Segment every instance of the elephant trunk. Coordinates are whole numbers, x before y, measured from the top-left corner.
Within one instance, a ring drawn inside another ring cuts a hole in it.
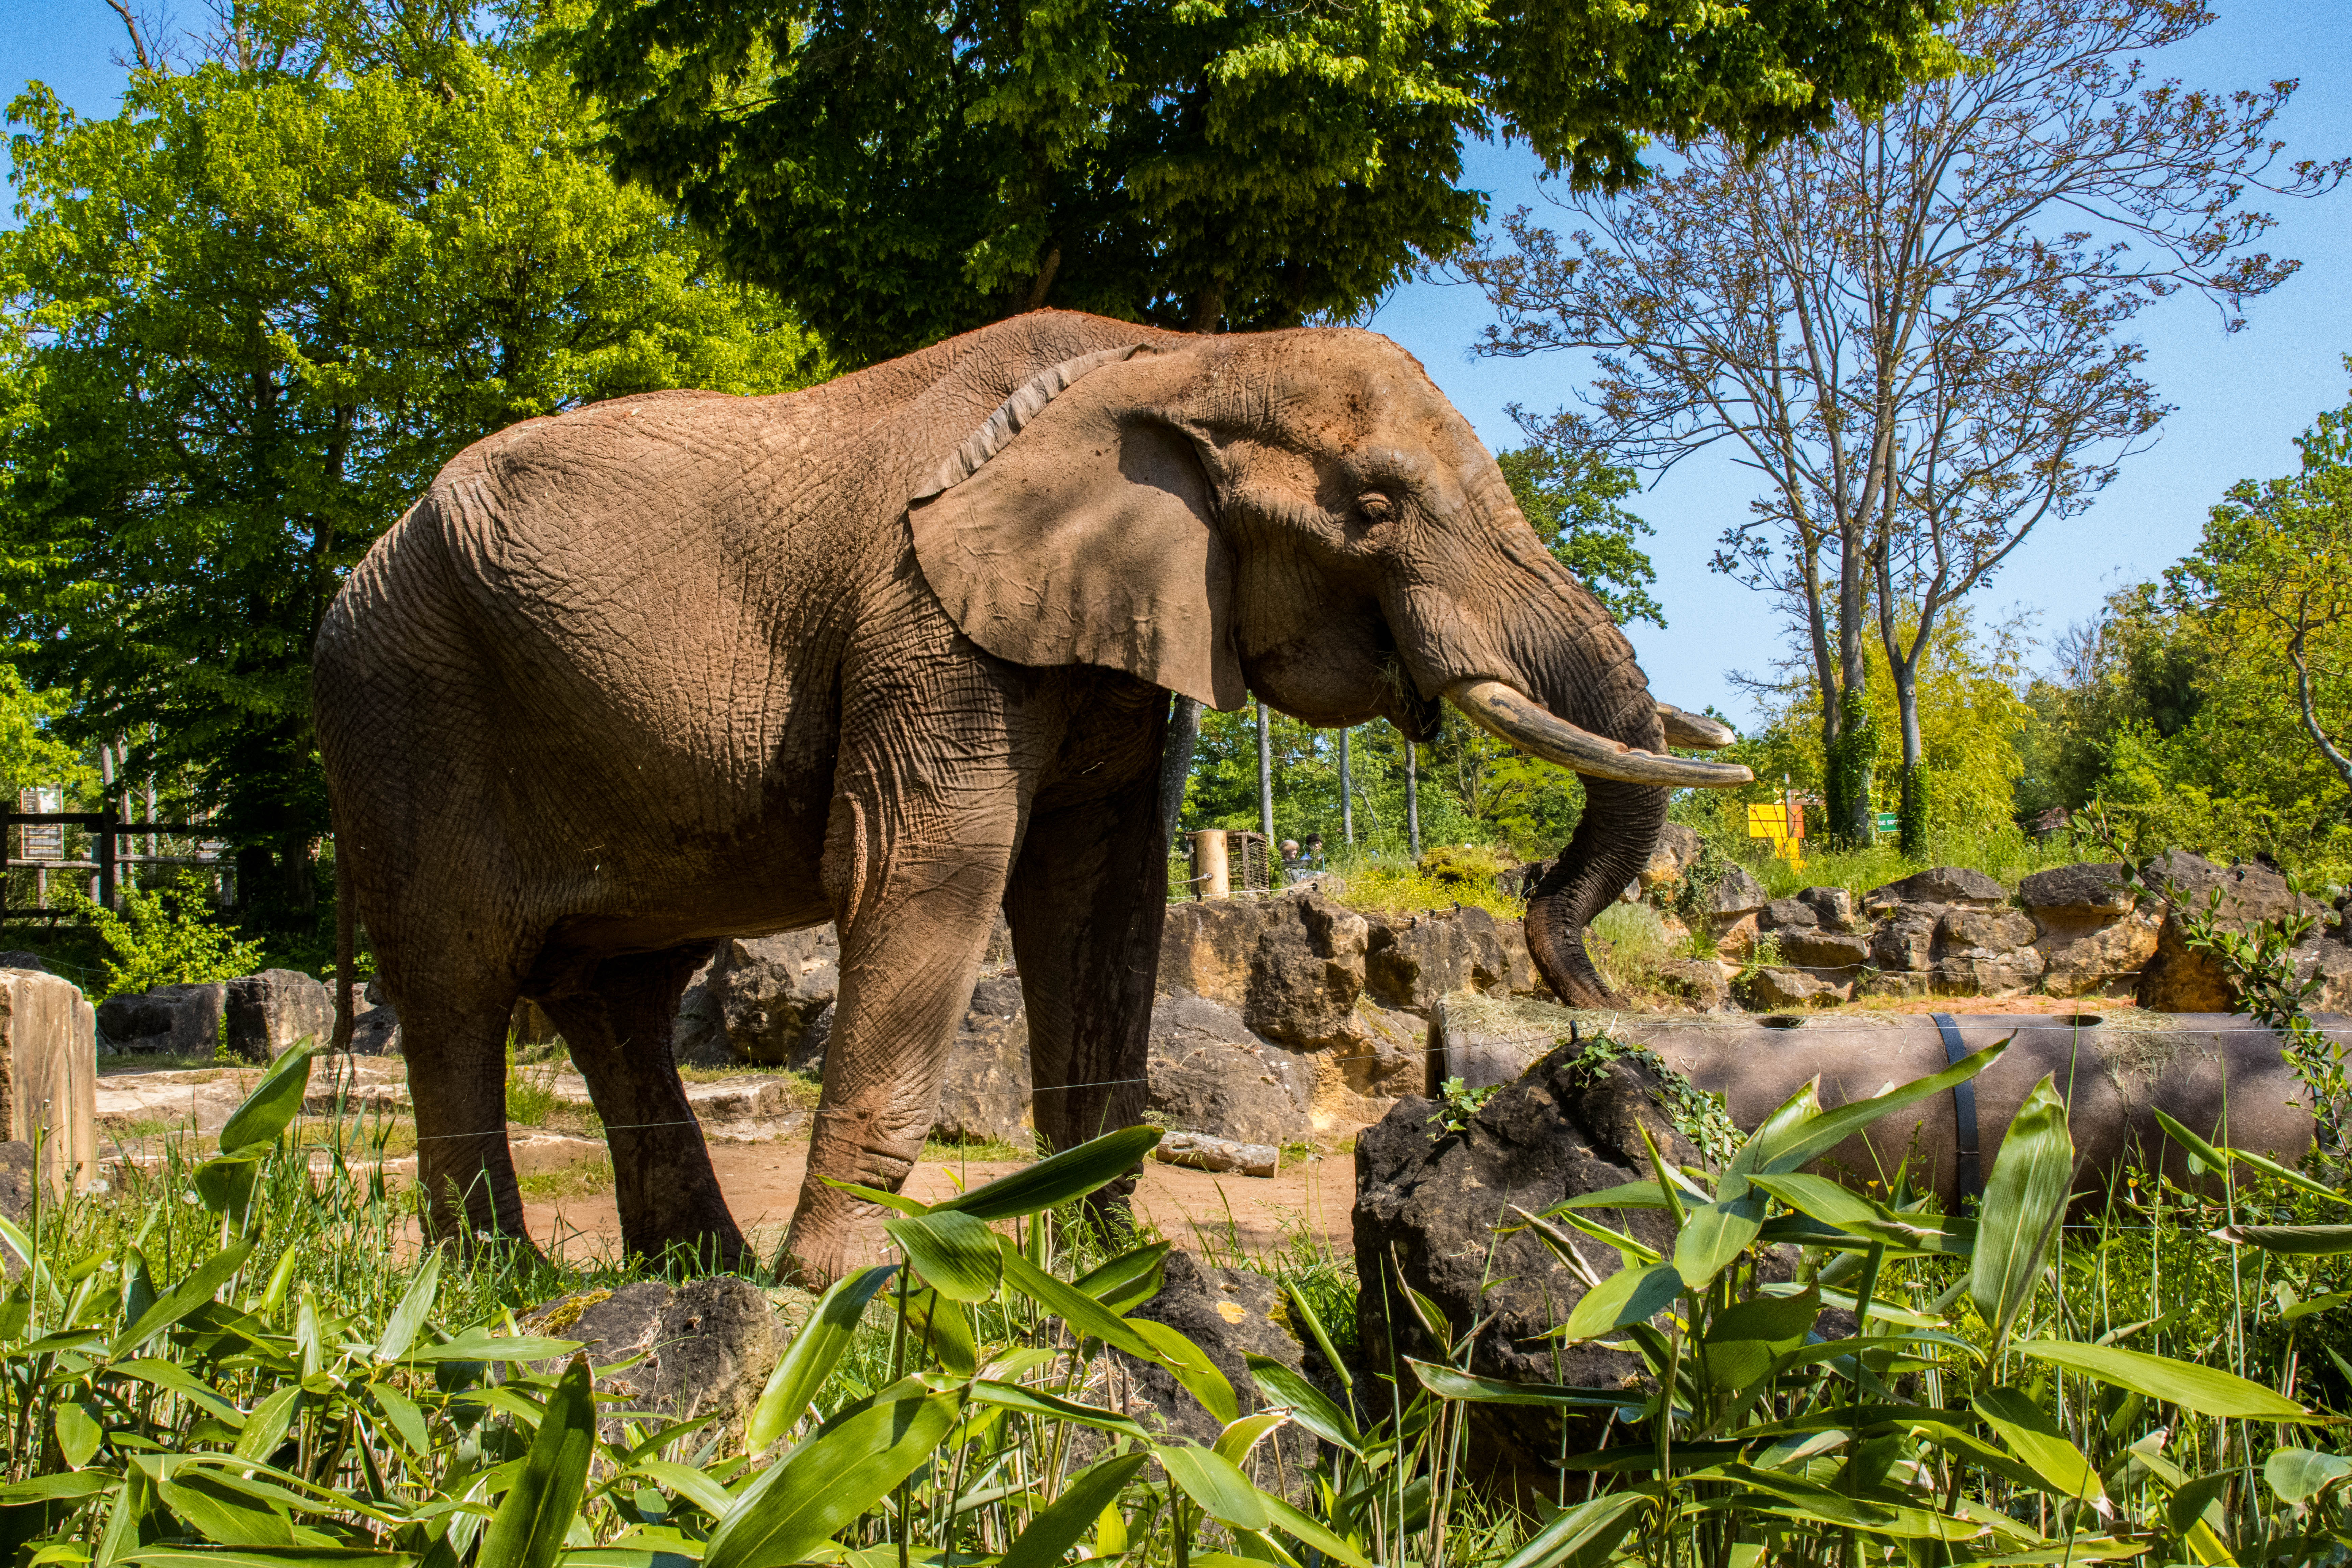
[[[1633,879],[1653,852],[1666,815],[1668,791],[1662,787],[1587,777],[1585,807],[1569,844],[1529,893],[1524,931],[1534,964],[1554,992],[1567,1005],[1595,1008],[1620,1005],[1591,961],[1583,941],[1587,925]]]

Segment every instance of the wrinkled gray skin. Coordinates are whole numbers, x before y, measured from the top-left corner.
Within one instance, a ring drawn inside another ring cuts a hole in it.
[[[730,1264],[744,1252],[670,1060],[669,1025],[688,973],[719,939],[837,921],[843,977],[809,1164],[784,1260],[808,1281],[838,1277],[868,1207],[818,1177],[897,1189],[930,1125],[940,1071],[999,904],[1008,915],[1028,1007],[1039,1131],[1060,1147],[1138,1121],[1167,852],[1156,794],[1169,689],[1237,707],[1246,690],[1316,726],[1385,719],[1426,740],[1448,685],[1471,676],[1503,681],[1585,731],[1656,752],[1662,727],[1626,638],[1524,522],[1493,459],[1412,358],[1381,336],[1346,330],[1189,338],[1072,313],[1034,312],[794,395],[747,399],[686,392],[625,399],[516,426],[461,453],[352,575],[317,638],[314,705],[345,871],[400,1018],[436,1223],[521,1236],[524,1219],[504,1133],[502,1043],[517,995],[537,999],[561,1027],[608,1131],[625,1246],[650,1258],[675,1243]],[[1576,837],[1539,887],[1528,934],[1547,974],[1570,1002],[1606,996],[1582,950],[1582,927],[1648,857],[1665,812],[1664,789],[1595,780]],[[966,478],[941,466],[1017,389],[1064,361],[1137,345],[1061,392]]]

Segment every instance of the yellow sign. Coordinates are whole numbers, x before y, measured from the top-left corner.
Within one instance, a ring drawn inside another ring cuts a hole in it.
[[[1774,856],[1789,861],[1794,868],[1802,869],[1801,847],[1804,831],[1802,805],[1790,803],[1752,804],[1748,806],[1748,830],[1749,837],[1769,839],[1772,844]]]

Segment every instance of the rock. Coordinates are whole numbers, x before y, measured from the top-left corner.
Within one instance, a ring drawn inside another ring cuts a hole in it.
[[[1257,1177],[1273,1177],[1278,1170],[1279,1150],[1272,1144],[1242,1142],[1187,1131],[1169,1131],[1153,1149],[1153,1157],[1160,1163],[1218,1173],[1231,1173]]]
[[[1802,889],[1796,895],[1797,900],[1811,909],[1821,928],[1832,931],[1849,932],[1856,930],[1853,898],[1846,889],[1840,887],[1814,887]]]
[[[1315,1050],[1353,1042],[1360,1032],[1351,1027],[1357,1003],[1366,983],[1366,952],[1370,927],[1365,917],[1312,892],[1268,902],[1249,962],[1243,1020],[1256,1034],[1301,1049]]]
[[[1026,1021],[1020,982],[1015,975],[1000,974],[981,978],[948,1057],[933,1135],[948,1141],[1026,1144],[1031,1130],[1032,1095]]]
[[[1150,1040],[1148,1104],[1156,1120],[1172,1130],[1244,1143],[1274,1145],[1303,1140],[1310,1134],[1315,1074],[1296,1054],[1256,1037],[1232,1009],[1197,996],[1177,995],[1155,1000]]]
[[[1820,922],[1818,914],[1811,905],[1796,897],[1769,900],[1758,913],[1759,931],[1771,932],[1818,929]]]
[[[112,1048],[124,1051],[211,1058],[218,1051],[226,986],[218,983],[162,985],[142,993],[112,997],[96,1008],[96,1028]]]
[[[2165,1012],[2232,1012],[2240,999],[2240,990],[2211,959],[2189,948],[2181,918],[2185,912],[2201,918],[2210,910],[2222,931],[2242,931],[2262,922],[2316,912],[2317,905],[2295,894],[2280,873],[2254,863],[2223,868],[2183,851],[2171,850],[2143,866],[2140,877],[2166,906],[2154,952],[2141,974],[2137,995],[2140,1007]]]
[[[2352,1011],[2352,947],[2336,934],[2323,934],[2309,938],[2292,952],[2297,980],[2319,979],[2319,985],[2305,1003],[2306,1010],[2313,1013],[2340,1013]]]
[[[97,1173],[95,1014],[77,986],[58,976],[21,969],[0,970],[0,1141],[39,1142],[45,1178],[58,1195],[83,1187]]]
[[[1701,912],[1708,916],[1718,928],[1745,915],[1760,910],[1768,902],[1761,884],[1744,868],[1734,866],[1727,868],[1703,901]]]
[[[1837,972],[1840,979],[1852,980],[1872,960],[1873,939],[1867,935],[1808,929],[1792,929],[1774,932],[1782,959],[1796,965]]]
[[[1896,905],[1871,937],[1872,961],[1883,971],[1924,971],[1932,966],[1935,933],[1946,910],[1940,905]]]
[[[1685,999],[1700,1011],[1716,1011],[1729,1002],[1729,984],[1719,965],[1712,961],[1693,958],[1668,960],[1659,964],[1655,973],[1662,990]]]
[[[1439,998],[1475,992],[1546,997],[1549,992],[1536,972],[1518,923],[1500,921],[1484,909],[1465,907],[1456,911],[1383,920],[1371,925],[1365,961],[1365,990],[1380,1006],[1427,1017]]]
[[[1863,906],[1871,910],[1895,904],[1956,904],[1992,908],[2008,902],[2009,895],[2000,883],[1981,872],[1957,867],[1936,867],[1872,890],[1864,896]]]
[[[1700,1166],[1701,1156],[1659,1109],[1664,1085],[1649,1069],[1625,1058],[1580,1067],[1579,1047],[1561,1046],[1544,1056],[1521,1078],[1496,1091],[1458,1132],[1441,1125],[1439,1103],[1410,1097],[1359,1138],[1352,1228],[1359,1280],[1359,1343],[1367,1367],[1402,1367],[1404,1357],[1444,1363],[1446,1347],[1432,1342],[1410,1311],[1397,1310],[1397,1278],[1429,1297],[1457,1336],[1477,1325],[1469,1362],[1474,1373],[1512,1381],[1604,1388],[1626,1387],[1642,1374],[1638,1358],[1585,1342],[1563,1347],[1542,1337],[1570,1312],[1585,1289],[1529,1228],[1501,1229],[1518,1209],[1539,1213],[1571,1197],[1643,1179],[1651,1163],[1641,1134],[1645,1127],[1668,1163]],[[1458,1407],[1468,1422],[1468,1480],[1499,1480],[1517,1491],[1557,1487],[1558,1417],[1540,1407],[1479,1403]],[[1664,1214],[1643,1209],[1584,1213],[1671,1257],[1675,1236]],[[1597,1413],[1577,1412],[1566,1437],[1570,1452],[1596,1447],[1601,1425]],[[1622,1266],[1614,1249],[1596,1245],[1580,1248],[1590,1266],[1605,1277]],[[1387,1392],[1379,1378],[1359,1378],[1359,1393],[1381,1401]]]
[[[673,1030],[673,1054],[685,1065],[717,1066],[742,1063],[814,1071],[822,1062],[808,1056],[809,1034],[817,1017],[831,1008],[838,984],[839,942],[830,924],[763,937],[722,940],[709,963],[689,984]]]
[[[2124,880],[2127,868],[2120,863],[2081,863],[2032,873],[2021,881],[2017,901],[2041,921],[2111,921],[2134,910],[2137,895]]]
[[[355,1007],[353,1036],[351,1049],[354,1056],[389,1056],[400,1054],[400,1026],[397,1012],[388,1000],[378,1000],[362,1009]],[[372,981],[362,1000],[380,997],[380,992]]]
[[[1857,994],[1891,998],[1914,999],[1925,997],[1930,994],[1932,978],[1928,973],[1898,971],[1883,971],[1866,977],[1857,984]]]
[[[1746,1005],[1754,1011],[1770,1011],[1801,1006],[1825,997],[1843,999],[1852,984],[1850,977],[1843,985],[1798,968],[1768,965],[1750,973],[1738,987]]]
[[[695,1280],[676,1289],[656,1280],[641,1280],[609,1290],[591,1290],[548,1303],[521,1318],[529,1332],[585,1342],[589,1363],[599,1369],[642,1355],[633,1366],[598,1376],[599,1392],[619,1395],[621,1410],[655,1411],[677,1421],[724,1412],[725,1420],[697,1439],[733,1442],[761,1394],[781,1348],[776,1311],[764,1293],[740,1277],[721,1276]],[[617,1437],[618,1417],[604,1423]]]
[[[1334,1382],[1331,1369],[1288,1331],[1286,1304],[1275,1279],[1256,1271],[1205,1268],[1186,1252],[1171,1251],[1165,1259],[1160,1290],[1128,1315],[1169,1325],[1199,1348],[1232,1384],[1244,1416],[1262,1408],[1262,1396],[1245,1358],[1259,1354],[1325,1384]],[[1161,1364],[1112,1352],[1124,1384],[1124,1412],[1156,1433],[1188,1438],[1204,1447],[1213,1445],[1223,1426]],[[1316,1440],[1295,1422],[1286,1424],[1254,1450],[1248,1468],[1252,1479],[1265,1489],[1303,1500],[1304,1477],[1314,1464]]]
[[[1946,994],[2011,995],[2029,988],[2040,979],[2043,970],[2043,956],[2033,945],[2038,931],[2032,918],[2014,909],[1983,909],[1955,906],[1948,909],[1937,925],[1932,945],[1934,990]]]
[[[47,966],[38,954],[27,950],[11,950],[0,952],[0,969],[19,969],[47,973]]]
[[[272,969],[229,980],[225,988],[221,1020],[221,1038],[226,1050],[242,1059],[261,1063],[272,1061],[302,1039],[313,1039],[322,1046],[331,1039],[334,1023],[333,995],[328,985],[305,973],[284,969]]]
[[[1702,841],[1696,830],[1684,824],[1669,822],[1663,826],[1657,844],[1636,878],[1643,892],[1671,891],[1701,854]]]

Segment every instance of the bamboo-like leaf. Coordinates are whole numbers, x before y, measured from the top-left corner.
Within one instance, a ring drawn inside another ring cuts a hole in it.
[[[906,1296],[902,1303],[907,1332],[911,1342],[928,1346],[945,1370],[958,1376],[971,1376],[977,1371],[979,1351],[970,1319],[970,1309],[961,1302],[942,1298],[937,1290],[927,1288]]]
[[[1179,1382],[1212,1415],[1223,1427],[1239,1418],[1238,1398],[1228,1379],[1202,1349],[1172,1326],[1148,1320],[1128,1320],[1129,1326],[1151,1346],[1156,1358],[1170,1369]]]
[[[1273,1359],[1245,1352],[1246,1363],[1267,1405],[1288,1409],[1297,1423],[1318,1436],[1352,1454],[1360,1454],[1363,1437],[1345,1411],[1297,1370]]]
[[[2305,1422],[2316,1419],[2311,1413],[2274,1391],[2222,1370],[2118,1347],[2053,1341],[2029,1341],[2011,1347],[2018,1354],[2044,1362],[2207,1415],[2284,1422]]]
[[[931,1394],[909,1380],[838,1414],[746,1488],[709,1537],[703,1560],[706,1568],[778,1568],[804,1561],[835,1532],[853,1522],[929,1458],[955,1423],[964,1403],[959,1391]]]
[[[2263,1472],[2265,1480],[2283,1501],[2298,1506],[2310,1500],[2326,1485],[2352,1475],[2352,1458],[2295,1447],[2283,1447],[2274,1450],[2266,1460]]]
[[[208,1212],[243,1218],[257,1180],[257,1163],[277,1147],[272,1141],[247,1144],[207,1161],[195,1171],[193,1180],[194,1190]]]
[[[1158,1294],[1162,1283],[1165,1260],[1172,1244],[1163,1241],[1133,1249],[1108,1261],[1072,1281],[1074,1288],[1100,1303],[1115,1314],[1123,1315]]]
[[[413,1553],[315,1545],[296,1545],[280,1548],[242,1547],[206,1550],[182,1546],[148,1547],[118,1560],[142,1568],[413,1568],[420,1560]]]
[[[1358,1568],[1373,1568],[1369,1560],[1356,1547],[1319,1521],[1276,1493],[1260,1491],[1260,1502],[1269,1517],[1269,1527],[1283,1530],[1303,1543],[1328,1557]]]
[[[1969,1279],[1969,1299],[1992,1332],[1989,1355],[1997,1356],[2018,1315],[2039,1285],[2042,1258],[2067,1205],[2074,1160],[2064,1106],[2054,1087],[2054,1075],[2045,1075],[2027,1096],[2005,1134],[1982,1203]]]
[[[1174,1482],[1211,1517],[1235,1529],[1257,1531],[1266,1528],[1268,1518],[1263,1495],[1231,1461],[1209,1449],[1186,1445],[1156,1444],[1151,1451]]]
[[[982,1378],[971,1384],[971,1396],[974,1403],[1013,1410],[1049,1421],[1064,1421],[1148,1442],[1150,1435],[1137,1421],[1120,1412],[1087,1405],[1045,1390]]]
[[[240,1458],[266,1461],[278,1447],[289,1429],[305,1390],[297,1383],[289,1383],[276,1390],[254,1407],[238,1436],[235,1451]]]
[[[2337,1256],[2352,1252],[2352,1224],[2282,1226],[2242,1225],[2224,1226],[2210,1233],[2213,1238],[2233,1245],[2246,1245],[2288,1256],[2316,1257]]]
[[[158,1482],[158,1497],[172,1512],[208,1541],[227,1547],[292,1547],[300,1544],[292,1520],[273,1509],[257,1506],[234,1495],[225,1497],[198,1476]]]
[[[839,1279],[825,1291],[775,1366],[746,1426],[745,1446],[748,1452],[758,1454],[786,1434],[800,1419],[848,1345],[866,1308],[896,1272],[895,1265],[877,1265]]]
[[[700,1470],[674,1461],[648,1458],[638,1462],[634,1469],[701,1509],[715,1521],[723,1516],[735,1505],[735,1497]]]
[[[204,1304],[210,1302],[220,1287],[236,1274],[254,1248],[253,1239],[238,1240],[205,1260],[152,1304],[107,1347],[108,1359],[118,1358],[174,1324]]]
[[[1468,1402],[1574,1408],[1638,1410],[1648,1401],[1639,1391],[1603,1389],[1538,1384],[1524,1384],[1484,1377],[1410,1358],[1405,1358],[1416,1379],[1432,1393],[1443,1398]]]
[[[1007,1284],[1019,1290],[1064,1321],[1073,1331],[1099,1340],[1128,1353],[1156,1361],[1161,1360],[1158,1352],[1139,1333],[1131,1321],[1121,1318],[1067,1283],[1036,1268],[1004,1238],[999,1238]]]
[[[103,1437],[103,1427],[96,1412],[87,1404],[68,1401],[56,1405],[53,1416],[53,1426],[60,1452],[70,1470],[80,1470],[91,1461]]]
[[[414,1279],[389,1319],[373,1354],[379,1363],[398,1363],[411,1347],[435,1300],[444,1254],[437,1246],[427,1252]]]
[[[2010,1451],[2038,1478],[2042,1488],[2058,1498],[2090,1503],[2104,1516],[2113,1512],[2096,1468],[2033,1400],[2018,1389],[2002,1387],[1988,1390],[1972,1402],[1977,1414],[2001,1437]]]
[[[997,1568],[1055,1568],[1068,1552],[1117,1500],[1118,1494],[1148,1460],[1149,1455],[1139,1452],[1106,1458],[1068,1480],[1052,1506],[1036,1514],[1004,1554]]]
[[[425,1416],[418,1406],[404,1394],[386,1380],[371,1384],[367,1390],[386,1424],[415,1459],[424,1460],[430,1458],[431,1449]]]
[[[595,1417],[591,1371],[584,1356],[575,1356],[558,1382],[541,1416],[520,1477],[505,1495],[483,1535],[477,1568],[552,1568],[580,1510],[589,1466],[595,1446]]]
[[[899,1194],[844,1181],[833,1177],[820,1175],[820,1179],[827,1185],[906,1215],[919,1215],[931,1212],[932,1207]]]
[[[1681,1276],[1673,1264],[1659,1262],[1640,1269],[1624,1266],[1579,1300],[1559,1334],[1566,1342],[1588,1339],[1633,1322],[1644,1321],[1672,1303],[1684,1289]]]
[[[922,1215],[897,1217],[885,1222],[883,1227],[923,1280],[952,1301],[973,1302],[988,1300],[995,1294],[1002,1272],[998,1238],[982,1221],[969,1215],[941,1208]]]
[[[1608,1557],[1637,1521],[1638,1510],[1654,1500],[1647,1489],[1637,1488],[1606,1493],[1559,1513],[1501,1564],[1498,1568],[1591,1568]]]
[[[1666,1197],[1655,1181],[1643,1180],[1622,1184],[1570,1198],[1545,1213],[1549,1215],[1560,1210],[1591,1208],[1607,1208],[1654,1210],[1667,1208]]]
[[[2004,1054],[2011,1040],[2005,1039],[1969,1056],[1943,1071],[1898,1087],[1885,1094],[1808,1116],[1787,1131],[1769,1140],[1751,1138],[1748,1144],[1759,1147],[1756,1157],[1745,1169],[1750,1173],[1779,1173],[1796,1170],[1842,1143],[1846,1138],[1885,1115],[1973,1079]]]
[[[218,1148],[225,1153],[257,1143],[274,1143],[300,1110],[312,1063],[320,1047],[311,1038],[306,1037],[277,1059],[220,1129]]]
[[[1351,1390],[1353,1382],[1345,1359],[1337,1351],[1318,1313],[1295,1280],[1285,1288],[1294,1316],[1305,1324],[1314,1343],[1325,1359],[1326,1365],[1339,1379],[1343,1388]]]
[[[1213,1446],[1213,1450],[1238,1467],[1245,1463],[1251,1449],[1267,1435],[1287,1422],[1289,1415],[1286,1411],[1269,1411],[1246,1415],[1226,1425]]]
[[[931,1206],[929,1213],[958,1212],[985,1221],[1029,1215],[1057,1207],[1100,1187],[1138,1165],[1163,1136],[1162,1129],[1144,1124],[1103,1135]]]

